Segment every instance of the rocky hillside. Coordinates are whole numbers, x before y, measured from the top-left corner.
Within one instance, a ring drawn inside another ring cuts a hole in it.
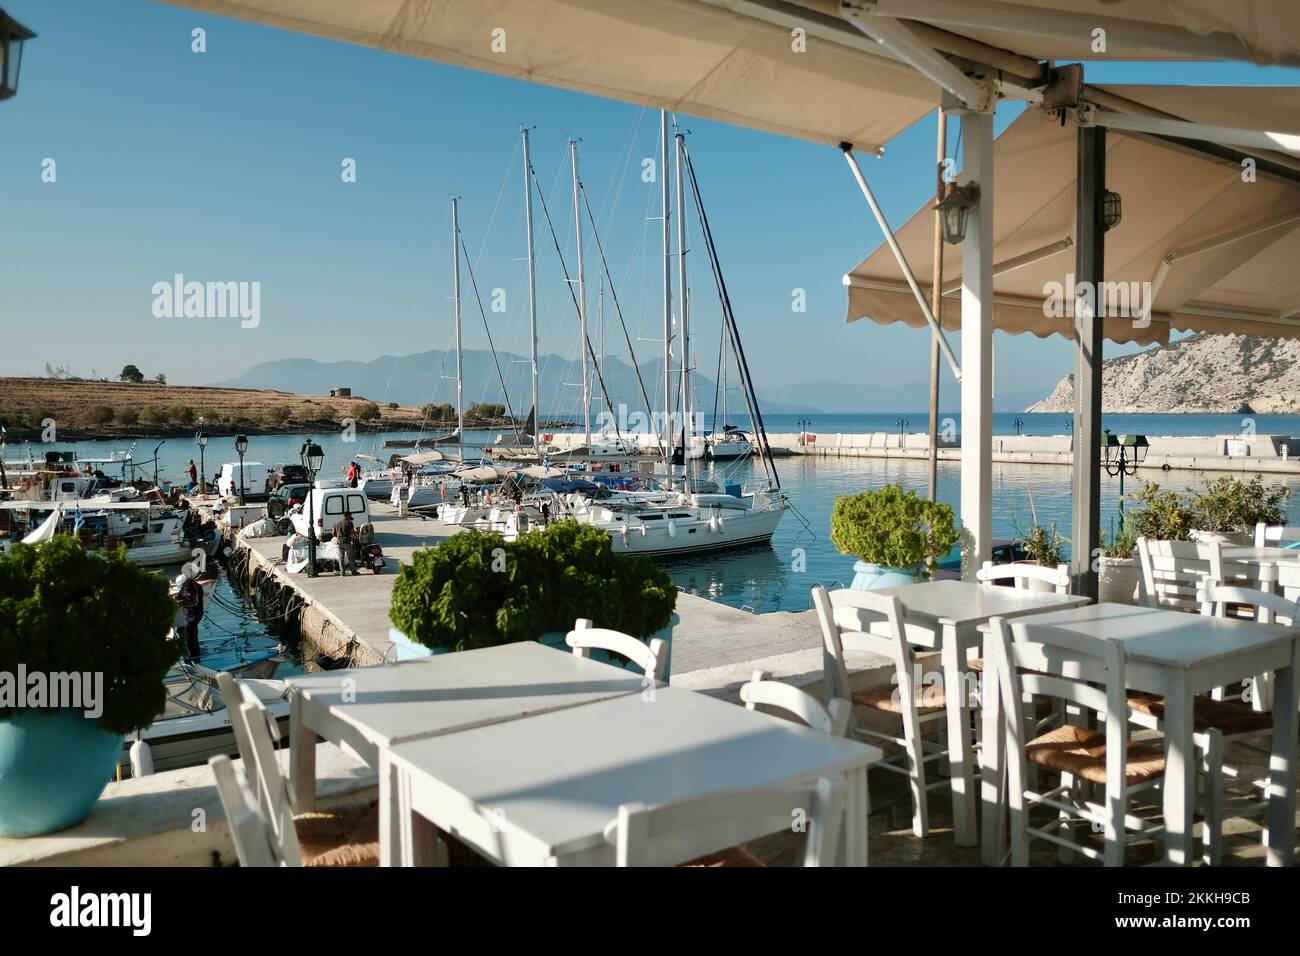
[[[1103,412],[1295,413],[1300,410],[1300,341],[1236,335],[1195,335],[1163,347],[1106,360],[1103,365]],[[1027,408],[1026,412],[1067,412],[1073,409],[1073,376],[1065,376],[1049,396]]]

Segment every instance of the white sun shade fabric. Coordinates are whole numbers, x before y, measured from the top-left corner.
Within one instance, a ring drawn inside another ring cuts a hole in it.
[[[1152,139],[1112,132],[1107,135],[1107,187],[1122,196],[1123,221],[1107,234],[1106,243],[1106,337],[1118,342],[1167,342],[1170,329],[1300,337],[1300,315],[1287,316],[1300,298],[1300,186],[1259,174],[1254,182],[1243,181],[1243,168]],[[1012,333],[1074,335],[1071,284],[1075,265],[1076,130],[1031,108],[998,137],[994,149],[994,328]],[[844,278],[849,291],[846,321],[868,318],[880,324],[899,322],[921,328],[926,322],[889,249],[882,244]],[[897,231],[897,237],[923,288],[930,284],[933,232],[932,203],[927,203]],[[944,329],[960,329],[961,246],[944,245]],[[1108,91],[1139,101],[1141,88],[1107,87]],[[999,265],[1026,258],[1033,261],[999,275]],[[1154,294],[1151,315],[1142,315],[1149,287]],[[1174,262],[1161,271],[1161,261],[1172,254]],[[1215,90],[1218,101],[1230,99],[1227,91]],[[1183,93],[1194,97],[1196,88],[1182,88]],[[1164,106],[1178,107],[1171,97]]]
[[[881,55],[810,37],[803,52],[795,49],[790,28],[694,0],[308,0],[166,0],[181,6],[488,72],[833,145],[845,141],[872,152],[938,105],[938,89],[906,66]],[[850,27],[845,35],[862,40]]]

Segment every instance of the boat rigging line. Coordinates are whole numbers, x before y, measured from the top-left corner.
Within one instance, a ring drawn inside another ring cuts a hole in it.
[[[482,319],[490,350],[493,357],[494,366],[498,376],[507,410],[517,442],[522,446],[523,440],[519,431],[518,423],[515,417],[494,343],[469,255],[462,233],[458,230],[459,245],[464,254],[465,264],[474,294]],[[460,440],[463,445],[465,438],[462,433]]]

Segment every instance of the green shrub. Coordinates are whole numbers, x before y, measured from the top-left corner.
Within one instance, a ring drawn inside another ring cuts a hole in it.
[[[1193,524],[1194,517],[1185,499],[1174,491],[1161,491],[1158,484],[1147,482],[1141,491],[1127,496],[1128,500],[1138,503],[1142,507],[1126,511],[1125,520],[1134,538],[1143,537],[1153,540],[1188,540]]]
[[[1035,561],[1044,566],[1055,567],[1064,563],[1063,548],[1068,541],[1058,532],[1056,522],[1047,527],[1037,524],[1033,525],[1028,535],[1017,533],[1022,540],[1022,545],[1029,560]]]
[[[1286,524],[1286,513],[1280,504],[1290,496],[1290,489],[1282,484],[1265,485],[1262,476],[1257,475],[1248,482],[1227,476],[1212,480],[1189,502],[1195,529],[1219,533],[1253,531],[1256,524],[1260,522],[1270,525]]]
[[[85,419],[88,424],[95,425],[106,425],[112,422],[114,417],[114,410],[110,407],[106,405],[94,405],[87,408],[85,415]]]
[[[128,406],[124,406],[118,408],[115,412],[115,417],[117,422],[124,425],[131,426],[135,425],[139,419],[139,414],[138,409]]]
[[[82,551],[74,538],[60,535],[39,546],[16,545],[8,554],[0,555],[0,672],[16,673],[20,663],[30,672],[87,672],[103,674],[103,712],[98,721],[102,730],[122,735],[151,725],[166,703],[164,676],[180,655],[180,644],[166,639],[176,612],[165,578],[140,568],[126,557],[125,548],[110,554]],[[0,706],[0,720],[15,715],[17,708]]]
[[[351,405],[350,417],[358,421],[370,421],[379,419],[381,413],[378,405],[373,402],[362,402]]]
[[[472,530],[459,533],[437,547],[416,552],[401,570],[393,590],[390,614],[394,626],[420,645],[461,650],[536,639],[545,633],[571,630],[579,616],[591,619],[595,625],[646,638],[669,623],[678,592],[667,574],[647,557],[614,554],[607,532],[566,520],[508,542],[495,535]]]
[[[183,404],[172,409],[172,418],[178,423],[182,425],[189,425],[193,423],[195,419],[195,414],[192,408]]]
[[[867,563],[893,568],[915,570],[918,575],[928,575],[928,565],[947,554],[960,537],[955,525],[951,506],[926,500],[897,484],[852,495],[837,495],[831,517],[831,540],[842,554],[854,556]]]

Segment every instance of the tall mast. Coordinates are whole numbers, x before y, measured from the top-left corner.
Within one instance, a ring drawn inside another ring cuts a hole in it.
[[[663,359],[664,389],[664,454],[666,461],[671,462],[673,443],[671,376],[671,350],[672,328],[670,227],[669,216],[668,145],[669,140],[667,110],[661,110],[661,159],[659,173],[661,185],[663,272],[663,312],[664,334]]]
[[[457,441],[464,442],[463,384],[462,363],[462,323],[459,254],[458,198],[451,197],[451,214],[453,237],[453,287],[456,359],[456,383]]]
[[[538,348],[536,290],[536,278],[531,183],[531,169],[528,128],[521,129],[523,145],[523,165],[525,192],[525,209],[527,240],[527,252],[529,287],[529,305],[531,340],[531,398],[534,418],[533,427],[533,444],[535,452],[540,452],[540,411],[538,407]]]
[[[681,337],[681,370],[680,377],[681,407],[684,418],[682,434],[684,467],[688,472],[692,469],[690,456],[692,449],[693,427],[690,391],[690,349],[686,260],[686,224],[682,159],[684,135],[678,131],[675,135],[675,160],[678,254],[678,308]]]
[[[572,167],[574,218],[576,237],[577,275],[577,296],[580,330],[580,349],[582,368],[582,394],[584,421],[585,444],[590,450],[591,441],[590,390],[584,261],[583,252],[583,235],[580,199],[580,186],[576,140],[570,140]]]

